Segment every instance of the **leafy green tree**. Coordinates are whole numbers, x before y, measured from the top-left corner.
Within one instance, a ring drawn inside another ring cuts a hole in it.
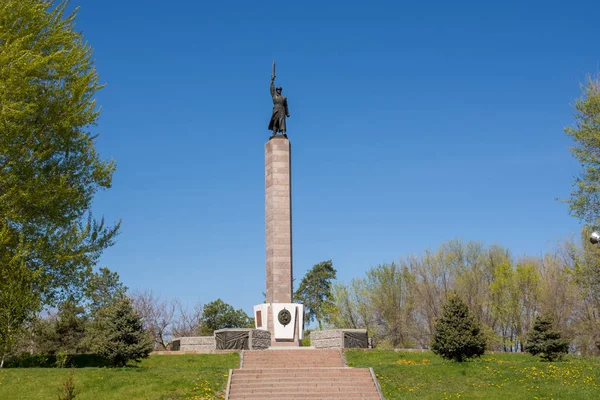
[[[97,347],[97,343],[102,340],[102,331],[108,315],[113,307],[121,301],[130,300],[126,295],[127,287],[123,285],[118,274],[104,267],[97,272],[91,274],[86,283],[84,293],[86,302],[87,314],[89,318],[87,325],[87,331],[81,346],[88,349]],[[139,316],[143,319],[143,315]]]
[[[424,255],[420,257],[413,256],[408,261],[411,266],[411,270],[415,278],[415,301],[419,306],[420,322],[417,329],[421,332],[416,339],[422,347],[428,346],[434,331],[435,320],[440,316],[443,303],[454,286],[454,282],[456,279],[456,268],[445,260],[457,258],[449,256],[447,248],[441,247],[437,252],[426,251]],[[465,284],[464,286],[473,286]]]
[[[575,329],[576,333],[574,339],[574,343],[579,351],[586,355],[592,353],[600,354],[600,250],[597,245],[590,243],[588,239],[592,230],[586,226],[581,231],[581,239],[582,246],[580,247],[570,242],[567,247],[567,259],[571,261],[571,267],[569,273],[573,276],[579,292],[580,303],[583,307],[579,313],[579,320]]]
[[[52,355],[59,353],[69,354],[86,353],[90,350],[87,344],[87,326],[89,320],[84,308],[72,297],[60,304],[56,314],[48,314],[43,317],[39,316],[35,318],[29,326],[28,350],[33,353],[51,354]]]
[[[64,352],[69,354],[82,353],[86,353],[88,349],[84,342],[87,330],[88,317],[85,313],[84,307],[79,304],[71,297],[60,305],[56,318],[54,331],[56,332],[57,343],[55,351]]]
[[[107,268],[101,268],[97,273],[93,273],[87,281],[87,285],[84,291],[85,298],[79,300],[72,296],[58,305],[57,312],[36,317],[29,326],[30,337],[28,338],[27,351],[49,354],[54,354],[58,352],[70,354],[77,353],[88,353],[95,339],[95,335],[97,322],[102,318],[109,307],[125,297],[126,287],[119,281],[119,276],[116,272],[112,272]]]
[[[509,319],[505,313],[503,323],[499,325],[498,311],[496,307],[498,295],[510,297],[511,281],[510,277],[514,263],[508,249],[494,245],[486,249],[482,243],[470,241],[465,243],[458,241],[452,241],[453,245],[446,254],[451,260],[459,254],[460,264],[456,269],[455,291],[467,304],[470,310],[478,320],[484,324],[488,324],[492,329],[500,331],[498,336],[503,337],[511,335],[506,331],[510,329]],[[500,285],[506,289],[495,293],[492,289],[498,278],[499,269],[507,272],[509,276],[504,278],[505,282]]]
[[[57,318],[56,314],[47,314],[43,316],[39,315],[34,318],[28,328],[26,333],[23,337],[27,342],[27,349],[20,349],[23,350],[28,350],[32,354],[52,354],[56,352],[58,348],[58,340],[56,330],[56,326]]]
[[[409,347],[414,345],[415,299],[415,277],[405,264],[393,263],[379,265],[367,271],[366,278],[362,289],[365,296],[369,299],[371,312],[378,326],[373,333],[373,338],[380,343],[379,347]]]
[[[91,274],[89,279],[87,280],[84,293],[89,302],[89,307],[92,315],[98,310],[107,308],[107,307],[126,296],[127,287],[120,281],[119,273],[110,271],[107,267],[101,267],[98,272]]]
[[[516,267],[515,295],[518,302],[516,309],[516,315],[514,319],[514,328],[515,334],[518,340],[518,349],[523,350],[527,333],[533,324],[536,311],[540,303],[540,283],[541,277],[539,272],[536,268],[535,260],[522,260]]]
[[[34,314],[39,308],[39,293],[36,289],[35,284],[39,278],[39,274],[30,270],[25,264],[21,248],[15,256],[0,252],[0,369],[4,366],[5,359],[13,350],[18,337],[24,332],[24,325]],[[0,232],[0,242],[4,238]]]
[[[435,324],[435,331],[431,343],[431,350],[436,354],[444,358],[460,362],[464,361],[471,358],[480,356],[485,353],[486,343],[480,324],[471,313],[466,303],[459,296],[450,296],[444,304],[442,314]]]
[[[101,87],[92,59],[92,49],[75,29],[76,12],[66,14],[68,0],[5,0],[0,3],[0,139],[0,229],[5,237],[0,243],[0,253],[10,258],[16,255],[21,241],[26,249],[24,264],[39,278],[31,281],[43,304],[53,304],[67,292],[76,291],[83,287],[83,282],[105,248],[112,245],[119,226],[107,227],[102,220],[94,220],[91,215],[92,198],[98,190],[110,187],[116,163],[101,160],[95,149],[95,137],[90,131],[99,115],[94,96]]]
[[[253,319],[248,316],[242,309],[235,310],[232,306],[219,299],[204,305],[201,320],[200,335],[212,335],[215,330],[230,328],[250,328],[254,327]]]
[[[574,105],[575,115],[575,126],[565,128],[566,134],[570,136],[575,143],[571,150],[572,154],[582,166],[583,170],[580,176],[575,179],[569,202],[570,211],[572,215],[597,227],[600,216],[600,92],[600,75],[595,77],[589,76],[582,86],[582,97],[576,100]]]
[[[547,361],[552,361],[560,358],[568,352],[570,341],[561,337],[561,333],[553,327],[554,323],[552,316],[538,316],[535,321],[533,327],[529,333],[526,347],[526,351],[533,355],[539,355],[542,360]]]
[[[323,330],[323,323],[326,319],[326,310],[334,308],[334,299],[332,293],[332,280],[336,280],[336,271],[333,267],[332,261],[328,260],[315,265],[311,270],[307,271],[294,295],[294,300],[304,304],[306,311],[306,315],[308,322],[317,321],[320,330]]]
[[[357,305],[352,297],[351,288],[341,283],[334,283],[332,287],[332,296],[333,306],[326,310],[330,324],[337,328],[346,328],[359,329],[359,317],[357,314]]]
[[[130,361],[138,362],[142,359],[147,357],[153,348],[153,340],[145,331],[141,317],[136,314],[129,298],[125,297],[97,313],[95,323],[93,328],[95,335],[92,349],[95,353],[104,358],[113,366],[124,366]]]
[[[497,264],[494,272],[494,279],[491,283],[489,288],[492,312],[492,316],[496,322],[499,332],[503,351],[511,351],[516,345],[515,329],[514,328],[518,317],[519,305],[519,294],[516,290],[516,273],[511,264],[505,262]]]
[[[568,201],[570,214],[586,222],[583,232],[585,235],[583,249],[576,257],[575,277],[583,294],[584,302],[586,306],[581,314],[585,314],[583,325],[579,327],[578,332],[588,331],[594,339],[588,338],[583,341],[592,340],[595,344],[597,351],[600,351],[600,335],[597,330],[600,325],[599,313],[600,309],[600,259],[597,248],[592,249],[587,241],[589,231],[600,228],[600,74],[594,76],[589,75],[586,80],[581,86],[582,96],[576,100],[573,107],[575,111],[575,124],[565,129],[566,134],[570,136],[574,142],[571,152],[582,167],[580,175],[574,180],[570,198]]]

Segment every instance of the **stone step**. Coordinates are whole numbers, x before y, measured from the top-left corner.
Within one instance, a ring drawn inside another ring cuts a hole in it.
[[[369,381],[373,378],[369,375],[349,376],[331,375],[309,376],[295,376],[288,374],[284,375],[270,375],[266,376],[248,375],[239,376],[232,377],[232,383],[253,383],[258,382],[265,383],[285,381],[290,383],[297,382],[312,382],[316,384],[323,382],[335,383],[337,384],[341,382],[358,382]]]
[[[325,360],[333,358],[342,358],[338,353],[337,355],[327,356],[288,356],[290,357],[282,356],[276,356],[272,357],[262,356],[258,357],[245,355],[243,359],[256,360],[312,360]]]
[[[296,376],[300,377],[305,376],[309,377],[328,376],[362,376],[369,375],[370,371],[365,368],[335,367],[337,368],[269,368],[247,369],[246,368],[233,370],[233,377],[246,375],[259,376],[269,376],[267,375],[280,376],[286,374],[290,376]]]
[[[375,388],[372,382],[370,384],[360,385],[343,385],[339,383],[335,384],[310,386],[304,386],[300,384],[292,385],[281,385],[277,387],[272,386],[262,387],[239,387],[240,385],[231,386],[230,393],[240,392],[257,393],[276,393],[280,392],[284,389],[289,392],[309,393],[316,392],[314,393],[327,392],[359,392],[368,391]]]
[[[260,389],[254,388],[231,388],[229,394],[229,399],[234,399],[243,396],[262,395],[265,399],[278,398],[277,396],[297,396],[301,397],[314,394],[321,394],[324,398],[328,398],[330,394],[338,395],[339,394],[368,396],[369,397],[378,397],[378,392],[374,386],[347,386],[343,388],[337,387],[317,387],[311,388],[293,387],[283,386],[276,388],[264,388]]]
[[[372,380],[365,378],[358,379],[351,379],[344,381],[321,381],[317,382],[310,380],[302,379],[304,380],[293,380],[285,379],[264,381],[266,380],[257,380],[244,382],[236,381],[232,381],[236,389],[251,389],[274,388],[281,388],[283,383],[286,388],[297,388],[299,389],[308,387],[313,388],[327,388],[345,386],[368,386],[372,384]]]
[[[284,353],[303,354],[311,353],[316,354],[334,353],[338,353],[340,349],[326,349],[304,348],[279,348],[281,349],[273,350],[268,349],[264,350],[246,350],[247,353],[262,354],[280,354]]]
[[[313,382],[343,382],[356,380],[371,379],[371,374],[369,373],[358,375],[341,375],[337,374],[327,375],[329,374],[311,375],[307,376],[303,375],[288,374],[240,375],[231,376],[232,382],[255,382],[278,381],[285,380],[290,382],[299,381],[305,382],[309,380]]]
[[[317,393],[295,392],[285,392],[281,389],[275,393],[267,393],[263,392],[259,393],[240,393],[230,394],[228,398],[230,400],[252,399],[269,400],[282,400],[317,399],[359,399],[382,400],[377,391],[353,392],[321,392]]]
[[[295,362],[308,363],[331,362],[333,361],[338,362],[342,362],[341,356],[340,358],[339,354],[337,358],[274,358],[268,359],[244,358],[243,362],[246,363],[273,363],[273,362],[277,363],[288,362],[288,363]]]
[[[248,359],[244,358],[243,362],[244,364],[257,363],[295,363],[293,362],[300,363],[310,363],[314,364],[319,363],[331,363],[335,362],[338,363],[342,363],[342,359],[338,356],[337,358],[325,358],[321,359],[317,358],[297,359],[276,358],[274,359]]]
[[[273,367],[276,368],[310,368],[331,367],[342,367],[341,363],[282,363]],[[263,368],[268,364],[262,363],[249,363],[244,365],[244,367],[253,368]]]
[[[283,349],[275,351],[265,350],[246,350],[245,353],[254,356],[265,356],[269,357],[286,356],[300,357],[313,356],[323,356],[339,354],[339,349],[327,350],[314,349],[301,351],[299,350],[287,350]]]
[[[333,358],[341,358],[339,354],[335,355],[327,356],[315,356],[311,355],[305,356],[270,356],[272,357],[266,356],[254,356],[245,354],[244,359],[255,360],[287,360],[285,359],[292,360],[325,360]]]
[[[335,349],[333,350],[329,350],[311,349],[307,350],[289,349],[291,350],[284,349],[279,350],[246,350],[244,353],[251,356],[262,356],[271,357],[284,356],[289,357],[298,356],[296,357],[305,356],[324,356],[339,355],[339,350]]]
[[[263,396],[262,399],[280,399],[288,396],[293,397],[306,397],[312,395],[320,395],[322,399],[328,399],[333,397],[344,398],[344,396],[348,397],[352,396],[364,398],[365,397],[373,398],[378,396],[378,394],[374,389],[370,391],[371,390],[353,391],[355,392],[347,391],[340,391],[320,389],[316,391],[312,391],[301,390],[297,391],[293,390],[288,390],[284,388],[280,388],[272,391],[240,392],[230,392],[229,397],[230,400],[235,400],[241,398],[246,398],[256,396]]]

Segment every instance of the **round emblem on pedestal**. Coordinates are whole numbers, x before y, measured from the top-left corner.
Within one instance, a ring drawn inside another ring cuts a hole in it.
[[[290,312],[286,309],[282,309],[278,314],[278,320],[284,327],[291,322],[292,317]]]

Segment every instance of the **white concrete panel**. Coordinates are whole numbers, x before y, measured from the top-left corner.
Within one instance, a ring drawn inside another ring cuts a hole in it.
[[[302,330],[302,324],[304,313],[304,308],[302,304],[290,303],[272,303],[271,308],[273,313],[274,333],[274,339],[294,339],[294,334],[297,328],[298,330],[298,336],[301,341],[303,333]],[[278,315],[284,309],[289,311],[291,315],[291,322],[285,326],[279,322]]]
[[[268,318],[268,314],[270,306],[270,304],[264,303],[263,304],[255,305],[254,308],[255,328],[258,329],[264,330],[268,330],[267,324]],[[261,320],[262,326],[258,327],[258,322],[257,311],[261,311]]]

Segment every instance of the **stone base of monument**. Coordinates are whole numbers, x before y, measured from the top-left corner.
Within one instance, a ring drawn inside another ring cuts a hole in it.
[[[336,330],[313,331],[310,334],[311,345],[317,349],[348,348],[369,348],[369,343],[367,331],[366,329],[334,329]]]
[[[304,308],[303,304],[291,303],[265,303],[254,306],[255,328],[271,332],[271,345],[276,346],[299,346],[300,342],[303,338],[304,314]]]
[[[226,329],[216,330],[214,333],[216,344],[216,350],[263,350],[268,348],[271,343],[271,336],[270,332],[258,329],[249,329],[233,328],[231,329]]]

